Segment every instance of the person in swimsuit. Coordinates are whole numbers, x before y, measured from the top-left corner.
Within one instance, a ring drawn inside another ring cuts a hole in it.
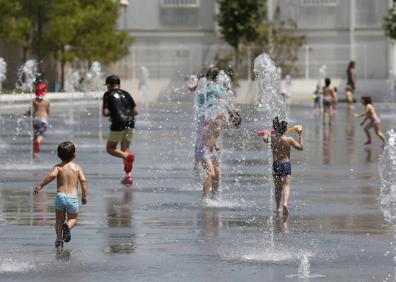
[[[273,134],[265,132],[263,136],[263,141],[267,143],[271,142],[271,148],[273,156],[273,176],[275,187],[275,197],[276,207],[275,212],[282,212],[281,203],[282,195],[283,193],[283,215],[289,215],[288,202],[290,194],[291,174],[290,151],[292,147],[303,152],[304,144],[301,127],[295,129],[298,135],[298,142],[292,137],[286,137],[284,134],[288,127],[286,121],[279,121],[277,116],[273,121]]]
[[[348,110],[353,109],[353,90],[351,86],[349,85],[347,85],[345,91],[346,89],[346,98],[348,106]]]
[[[325,123],[326,119],[326,115],[328,118],[328,123],[331,124],[332,111],[332,107],[334,99],[335,99],[336,95],[334,88],[330,85],[332,83],[331,82],[330,78],[326,78],[325,81],[325,85],[322,90],[323,110],[323,123]]]
[[[79,209],[78,198],[78,184],[79,182],[82,190],[81,202],[84,206],[87,202],[88,196],[88,185],[84,174],[80,166],[73,162],[76,156],[74,144],[69,141],[60,143],[57,149],[58,156],[61,160],[61,163],[56,164],[45,178],[39,183],[35,185],[34,193],[36,194],[56,178],[57,180],[57,192],[55,200],[55,210],[56,222],[55,226],[56,234],[55,248],[59,251],[63,249],[63,242],[69,242],[71,239],[71,229],[77,225]]]
[[[43,135],[48,127],[48,118],[50,110],[50,104],[48,100],[44,99],[45,96],[48,91],[47,85],[44,82],[40,81],[35,85],[35,97],[32,101],[32,105],[31,107],[32,111],[30,110],[26,112],[26,115],[31,115],[33,112],[33,118],[32,122],[33,130],[33,158],[38,158],[41,148],[41,144],[43,139]]]
[[[131,185],[133,181],[131,173],[135,156],[132,152],[129,152],[129,147],[134,134],[135,122],[135,117],[138,113],[138,109],[132,97],[127,91],[120,89],[120,80],[118,76],[114,75],[110,75],[106,79],[105,83],[108,90],[103,97],[103,103],[102,114],[106,117],[110,117],[111,121],[110,131],[107,140],[106,151],[111,155],[123,159],[124,165],[125,177],[121,182],[127,185]],[[121,144],[121,148],[117,149],[118,142]]]
[[[350,63],[349,63],[346,71],[347,81],[346,85],[349,86],[350,86],[352,93],[355,91],[356,87],[356,76],[355,63],[354,61],[350,61]]]
[[[380,127],[381,120],[380,119],[376,113],[374,106],[373,106],[371,97],[367,96],[362,96],[361,99],[361,103],[364,105],[365,109],[362,113],[359,114],[355,114],[355,117],[365,117],[363,121],[362,121],[360,125],[363,126],[366,121],[369,120],[371,121],[364,127],[364,131],[367,137],[367,141],[364,144],[366,145],[371,144],[371,135],[369,131],[373,127],[376,134],[382,141],[382,146],[384,146],[385,142],[385,138],[383,133],[381,132]]]
[[[206,177],[203,186],[202,201],[208,202],[209,190],[211,190],[213,200],[219,200],[219,191],[220,169],[220,149],[218,143],[218,139],[222,130],[223,129],[228,127],[228,120],[223,112],[222,114],[220,114],[214,119],[206,120],[203,128],[202,137],[196,151],[196,159],[201,162],[203,167],[206,172]]]
[[[320,86],[318,83],[316,86],[316,90],[314,92],[312,96],[313,102],[313,110],[318,109],[320,113],[321,107],[321,103],[320,90]]]

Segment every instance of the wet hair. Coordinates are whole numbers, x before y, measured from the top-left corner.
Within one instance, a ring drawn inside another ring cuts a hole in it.
[[[75,154],[75,147],[73,143],[69,141],[64,141],[66,142],[63,142],[58,145],[57,152],[58,156],[62,161],[67,162],[71,161],[74,158]]]
[[[288,125],[287,121],[279,121],[279,118],[277,117],[276,116],[273,120],[273,127],[278,134],[282,135],[286,132]]]
[[[350,61],[350,63],[348,65],[347,69],[349,70],[354,67],[355,67],[355,62],[354,61]]]
[[[370,96],[363,96],[362,95],[361,100],[364,105],[372,104],[372,100]]]
[[[228,111],[229,118],[229,122],[234,126],[232,127],[238,128],[240,127],[242,119],[239,111]]]
[[[206,78],[209,80],[214,80],[212,81],[216,80],[217,77],[219,73],[219,69],[217,67],[213,67],[209,69],[206,74]]]
[[[325,86],[328,87],[331,83],[331,79],[327,77],[326,79],[325,77]]]

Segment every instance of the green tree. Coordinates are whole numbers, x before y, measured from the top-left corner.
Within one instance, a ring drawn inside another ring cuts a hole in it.
[[[0,38],[7,42],[14,43],[25,48],[30,44],[28,37],[26,36],[32,28],[32,24],[29,18],[25,16],[24,11],[23,3],[16,1],[0,0]]]
[[[97,60],[105,64],[119,60],[128,53],[130,45],[134,39],[125,32],[116,31],[120,8],[118,1],[108,0],[97,1],[93,0],[16,0],[12,1],[6,0],[0,0],[0,38],[15,43],[23,48],[23,62],[27,59],[28,52],[46,57],[54,57],[61,65],[61,84],[63,89],[64,81],[64,68],[66,63],[71,62],[77,59],[90,62]]]
[[[217,0],[219,7],[219,13],[217,17],[217,21],[226,42],[234,48],[235,58],[235,69],[238,70],[240,44],[248,45],[249,43],[254,42],[258,35],[257,26],[266,18],[266,8],[265,1],[261,0]]]
[[[82,12],[80,16],[81,21],[77,29],[76,35],[72,41],[72,45],[75,49],[76,54],[79,59],[88,61],[90,63],[96,60],[100,61],[105,64],[113,62],[120,59],[129,53],[129,46],[133,43],[133,38],[126,32],[116,31],[117,22],[120,9],[119,5],[112,0],[91,1],[89,0],[80,0],[82,4]]]
[[[384,22],[383,26],[385,31],[385,34],[390,38],[394,40],[396,40],[396,0],[393,0],[393,4],[391,8],[388,10],[388,14],[384,17]]]
[[[255,43],[255,55],[258,55],[264,51],[268,53],[274,60],[277,66],[281,68],[283,74],[297,73],[298,69],[295,67],[295,63],[298,59],[298,52],[300,48],[304,43],[305,37],[300,35],[296,35],[295,31],[297,27],[293,21],[289,20],[281,20],[281,12],[279,7],[276,7],[275,13],[273,22],[264,21],[257,27],[258,33]]]

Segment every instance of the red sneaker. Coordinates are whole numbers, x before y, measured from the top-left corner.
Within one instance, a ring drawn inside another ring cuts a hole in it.
[[[132,176],[126,176],[121,182],[122,184],[127,185],[132,185],[133,181],[133,180]]]
[[[124,161],[124,170],[126,173],[130,173],[132,171],[133,163],[135,157],[134,154],[130,153],[129,153],[127,157]]]

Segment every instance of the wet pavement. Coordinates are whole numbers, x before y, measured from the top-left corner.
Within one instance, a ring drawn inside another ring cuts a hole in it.
[[[297,281],[286,276],[297,274],[302,256],[308,256],[311,275],[320,274],[326,278],[305,278],[298,281],[382,281],[394,279],[393,227],[385,222],[378,204],[379,188],[378,160],[382,152],[378,138],[371,146],[363,146],[364,136],[358,121],[346,110],[345,105],[339,105],[336,119],[331,126],[323,125],[319,116],[306,107],[291,107],[291,123],[304,124],[305,151],[292,153],[293,174],[290,207],[291,213],[288,218],[277,218],[272,212],[271,196],[272,181],[268,163],[268,147],[252,134],[260,127],[253,118],[245,118],[240,129],[229,129],[224,135],[222,145],[222,159],[221,202],[200,203],[201,187],[197,184],[203,177],[202,170],[199,175],[193,173],[193,117],[190,102],[164,102],[150,106],[149,115],[142,115],[137,123],[137,131],[131,147],[136,154],[133,187],[127,188],[119,183],[123,174],[121,161],[106,154],[104,150],[105,140],[100,141],[98,107],[94,104],[77,104],[74,109],[54,107],[39,161],[30,162],[29,120],[15,114],[0,114],[0,281]],[[55,184],[51,183],[38,195],[32,195],[34,184],[41,179],[58,160],[56,153],[57,144],[67,139],[73,141],[77,149],[77,160],[88,177],[90,193],[88,205],[81,208],[79,225],[72,231],[72,241],[66,244],[63,253],[57,255],[54,249],[54,210]],[[395,126],[395,119],[388,105],[378,105],[377,110],[382,115],[384,131]],[[242,106],[242,116],[253,116],[252,107]],[[107,121],[102,118],[102,136],[107,134]]]

